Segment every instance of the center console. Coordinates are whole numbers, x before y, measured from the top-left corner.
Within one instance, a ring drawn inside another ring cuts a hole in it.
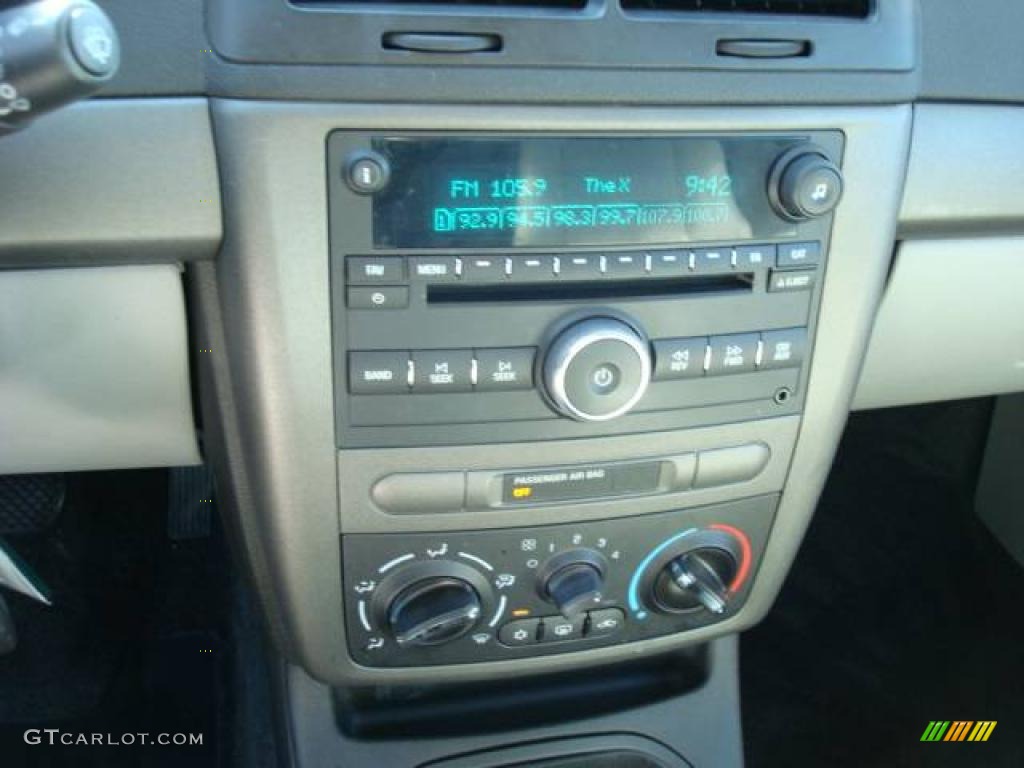
[[[421,765],[496,747],[509,701],[563,702],[530,721],[518,741],[564,738],[561,720],[579,710],[591,735],[622,730],[678,745],[693,764],[738,764],[700,734],[701,724],[740,743],[735,718],[735,635],[763,618],[778,593],[810,518],[842,430],[889,263],[908,144],[910,109],[902,106],[737,109],[290,103],[213,99],[211,109],[225,196],[225,244],[218,261],[196,268],[194,286],[202,347],[214,350],[201,374],[212,432],[225,502],[242,511],[233,521],[276,646],[290,663],[284,684],[297,744],[331,742],[368,764]],[[425,723],[434,707],[452,707],[446,728],[487,715],[494,728],[466,728],[451,738],[402,737],[416,705]],[[628,714],[603,709],[589,688],[596,676],[612,687],[643,678],[655,692]],[[661,661],[705,671],[666,694]]]
[[[327,142],[335,421],[341,461],[370,457],[349,487],[368,516],[491,515],[498,511],[551,517],[605,503],[609,517],[523,528],[342,536],[341,546],[348,653],[360,667],[400,670],[557,656],[638,644],[656,638],[684,641],[687,633],[739,613],[757,573],[778,500],[776,492],[687,510],[699,490],[747,487],[771,465],[785,465],[790,445],[753,434],[741,443],[711,436],[686,450],[672,450],[671,431],[794,416],[802,411],[834,209],[841,202],[843,136],[839,131],[575,135],[389,134],[334,131]],[[567,440],[555,463],[538,461],[522,450],[509,463],[467,467],[447,446]],[[642,454],[612,447],[599,462],[579,462],[573,439],[648,434]],[[409,461],[380,472],[378,448],[433,447],[439,467]],[[638,498],[655,511],[636,517]]]

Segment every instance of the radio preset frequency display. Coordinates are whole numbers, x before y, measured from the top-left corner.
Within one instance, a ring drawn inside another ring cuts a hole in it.
[[[773,163],[793,141],[664,137],[642,138],[590,138],[477,139],[473,138],[377,138],[372,141],[373,152],[400,183],[385,185],[373,198],[373,239],[376,247],[539,247],[572,245],[684,243],[754,237],[779,239],[793,234],[794,224],[776,215],[763,187]]]

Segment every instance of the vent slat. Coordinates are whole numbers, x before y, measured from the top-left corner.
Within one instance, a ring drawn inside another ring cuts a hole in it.
[[[624,10],[634,12],[654,11],[661,12],[694,12],[737,13],[823,16],[857,18],[866,18],[871,12],[871,0],[620,0],[621,6]]]
[[[432,6],[498,8],[524,8],[566,10],[582,10],[587,6],[588,0],[290,0],[294,5],[325,5],[370,7],[375,6],[396,6],[401,7]]]

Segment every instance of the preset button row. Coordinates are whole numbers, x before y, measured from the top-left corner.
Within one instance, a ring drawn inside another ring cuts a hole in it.
[[[694,378],[764,370],[800,367],[805,355],[807,336],[805,327],[769,331],[704,337],[695,337],[653,340],[655,359],[653,380],[669,380]]]
[[[346,259],[348,284],[394,284],[410,280],[429,283],[460,282],[472,283],[531,282],[557,280],[589,280],[605,278],[625,279],[649,277],[677,277],[690,274],[709,275],[752,271],[774,267],[784,269],[817,267],[821,258],[821,243],[807,242],[613,252],[590,252],[559,254],[539,254],[447,256],[389,256],[373,257],[351,256]]]
[[[483,391],[503,391],[533,388],[533,369],[536,350],[532,346],[518,348],[422,350],[354,351],[349,353],[348,364],[349,389],[354,394],[433,393]]]

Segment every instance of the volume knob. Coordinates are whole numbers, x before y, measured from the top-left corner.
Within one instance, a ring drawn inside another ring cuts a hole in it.
[[[649,342],[628,323],[609,317],[595,317],[578,322],[565,330],[551,343],[544,361],[543,372],[547,394],[552,405],[563,414],[579,421],[595,422],[613,419],[628,412],[644,395],[651,377],[651,356]]]
[[[769,195],[777,211],[785,218],[796,221],[820,217],[832,211],[839,204],[843,191],[843,178],[840,170],[825,154],[823,150],[812,145],[793,149],[781,156],[773,168],[769,188]]]

